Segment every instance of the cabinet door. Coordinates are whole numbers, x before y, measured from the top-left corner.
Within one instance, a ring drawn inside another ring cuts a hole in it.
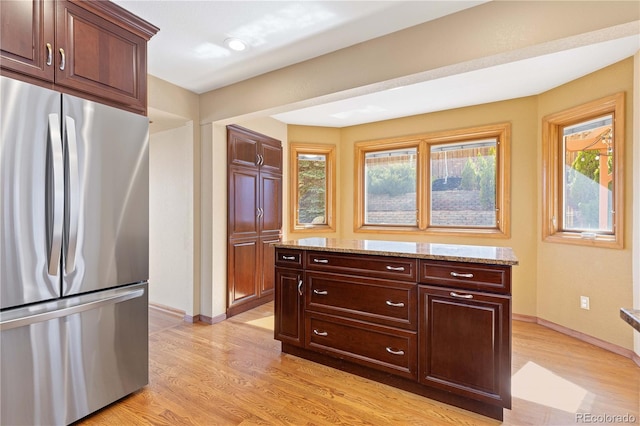
[[[228,139],[228,162],[229,166],[240,166],[253,168],[257,168],[259,161],[258,151],[260,142],[257,134],[254,134],[248,130],[236,125],[227,125]]]
[[[146,111],[146,40],[120,26],[85,9],[78,4],[60,0],[56,4],[56,48],[55,55],[58,61],[55,70],[56,84],[116,102],[132,109]],[[64,55],[64,63],[60,62]]]
[[[263,140],[260,145],[259,149],[260,159],[260,165],[262,170],[271,173],[282,174],[282,151],[281,142],[277,140]]]
[[[30,1],[0,1],[0,64],[2,68],[52,82],[54,78],[54,5],[52,1],[42,0],[32,0]]]
[[[228,230],[229,238],[235,239],[242,238],[257,238],[259,231],[259,222],[260,212],[258,209],[259,182],[259,171],[255,170],[237,167],[232,167],[229,169],[228,192],[228,208],[229,212],[228,217]]]
[[[257,239],[254,240],[230,241],[228,245],[228,305],[230,309],[235,305],[247,303],[259,297],[258,288],[258,277],[259,272],[257,268],[259,257],[259,243]]]
[[[276,268],[275,273],[275,318],[274,331],[275,339],[279,340],[284,343],[300,346],[304,346],[303,301],[303,294],[302,271],[280,268]]]
[[[260,218],[260,228],[262,236],[276,236],[280,235],[282,227],[282,177],[279,175],[274,175],[262,172],[260,173],[260,210],[259,214]]]
[[[274,292],[275,280],[275,248],[271,244],[280,241],[280,238],[260,238],[261,249],[260,256],[261,264],[257,269],[262,272],[259,275],[259,287],[260,297],[268,296]]]
[[[476,292],[426,286],[419,286],[420,356],[419,376],[422,383],[437,388],[494,405],[510,408],[511,402],[511,366],[510,297]]]

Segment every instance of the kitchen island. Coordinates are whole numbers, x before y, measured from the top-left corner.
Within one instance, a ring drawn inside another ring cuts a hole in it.
[[[309,238],[276,243],[275,338],[281,341],[284,352],[347,371],[399,388],[501,420],[504,408],[511,408],[511,267],[519,263],[511,248],[389,241]]]

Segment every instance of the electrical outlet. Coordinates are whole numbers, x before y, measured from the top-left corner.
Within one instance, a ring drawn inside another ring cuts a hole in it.
[[[590,301],[588,296],[580,296],[580,308],[587,310],[591,309],[590,308]]]

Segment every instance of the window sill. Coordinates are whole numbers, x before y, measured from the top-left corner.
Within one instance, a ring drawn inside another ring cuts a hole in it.
[[[579,233],[571,232],[555,232],[554,234],[548,235],[543,238],[543,241],[553,243],[587,246],[588,247],[608,248],[615,249],[623,249],[624,245],[622,239],[615,236],[605,235],[598,235],[594,238],[586,238]]]
[[[510,238],[509,234],[504,232],[500,229],[493,228],[489,229],[455,228],[427,228],[426,230],[420,229],[416,226],[400,226],[378,225],[364,225],[354,229],[354,232],[359,233],[396,234],[401,234],[414,235],[419,234],[427,236],[464,236],[473,237],[496,238]]]

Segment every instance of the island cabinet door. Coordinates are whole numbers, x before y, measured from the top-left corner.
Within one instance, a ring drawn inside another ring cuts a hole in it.
[[[419,377],[423,384],[486,403],[507,408],[511,407],[511,366],[510,297],[471,291],[461,291],[456,289],[427,286],[420,286],[419,291],[419,352]]]
[[[298,346],[304,346],[303,299],[303,274],[301,270],[294,270],[282,268],[275,268],[275,318],[274,331],[275,339],[282,342]]]

